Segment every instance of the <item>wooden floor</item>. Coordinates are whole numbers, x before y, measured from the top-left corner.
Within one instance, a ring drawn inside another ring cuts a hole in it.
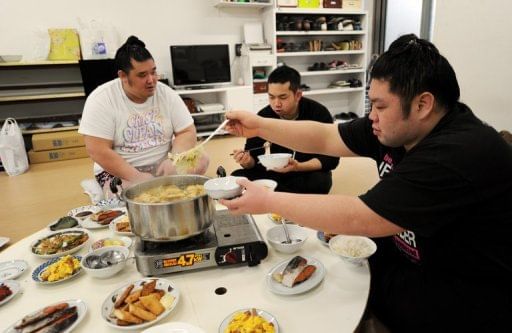
[[[44,227],[67,213],[70,209],[80,206],[90,204],[89,197],[83,193],[80,183],[83,179],[93,178],[92,167],[92,161],[87,158],[74,160],[62,161],[31,165],[29,171],[22,175],[10,177],[4,172],[0,172],[0,236],[11,238],[11,244]],[[363,193],[379,180],[374,161],[364,158],[346,158],[341,160],[340,164],[333,174],[333,187],[330,193],[356,195]],[[206,150],[210,157],[210,165],[206,175],[213,177],[218,166],[222,165],[228,173],[239,167],[229,155],[233,149],[243,147],[244,139],[225,136],[212,140],[206,145]]]

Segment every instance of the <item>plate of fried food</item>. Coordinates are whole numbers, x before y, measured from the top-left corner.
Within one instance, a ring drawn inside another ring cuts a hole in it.
[[[123,286],[114,291],[104,300],[101,310],[102,316],[109,326],[123,330],[138,330],[152,325],[169,315],[178,303],[180,296],[179,290],[168,280],[159,278],[145,278]]]
[[[249,332],[272,333],[278,333],[279,331],[277,320],[273,315],[264,310],[253,308],[248,309],[242,309],[232,313],[224,319],[219,328],[219,333],[230,333]]]
[[[88,230],[74,229],[64,229],[53,232],[47,234],[41,238],[32,242],[30,246],[31,252],[35,255],[41,258],[48,259],[74,253],[76,252],[86,245],[90,237]]]
[[[272,292],[282,295],[292,295],[304,293],[314,288],[322,281],[325,276],[326,272],[324,265],[318,260],[314,258],[306,256],[295,256],[294,258],[286,260],[273,267],[267,275],[266,279],[267,285]]]
[[[38,332],[56,332],[67,333],[72,331],[83,319],[87,311],[87,306],[81,299],[72,299],[50,305],[28,314],[7,328],[4,332],[7,333]]]
[[[120,216],[112,221],[109,226],[109,229],[115,234],[123,236],[134,236],[133,231],[132,233],[130,224],[129,217],[126,213],[125,215]]]
[[[68,212],[68,216],[70,216],[77,219],[81,227],[88,229],[95,229],[106,228],[114,219],[118,217],[126,214],[125,208],[113,209],[101,209],[100,207],[96,206],[89,205],[76,208]]]
[[[75,277],[82,271],[80,262],[82,257],[78,256],[66,255],[61,257],[51,259],[34,269],[32,273],[32,279],[37,283],[47,285],[59,283]]]

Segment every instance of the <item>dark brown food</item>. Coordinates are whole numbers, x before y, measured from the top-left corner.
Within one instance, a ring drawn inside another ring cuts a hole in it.
[[[23,318],[20,323],[14,328],[19,332],[27,332],[50,333],[59,332],[70,326],[78,317],[77,309],[76,306],[71,307],[66,303],[62,303],[54,306],[48,307],[39,312],[34,315]]]
[[[25,316],[27,317],[22,318],[21,322],[14,328],[19,329],[41,320],[50,315],[58,311],[66,308],[69,306],[68,303],[60,303],[55,305],[46,307],[42,310],[38,312],[33,315]]]
[[[119,210],[106,210],[108,211],[103,211],[95,214],[91,217],[91,221],[92,220],[98,223],[98,224],[105,225],[109,224],[115,218],[124,214],[125,213]]]
[[[75,217],[85,217],[90,215],[94,213],[91,211],[83,211],[81,212],[80,212],[76,214],[75,213]]]

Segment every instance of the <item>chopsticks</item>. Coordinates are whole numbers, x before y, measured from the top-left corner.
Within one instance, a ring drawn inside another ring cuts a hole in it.
[[[271,142],[265,142],[263,146],[257,147],[256,147],[249,149],[241,151],[241,152],[245,153],[251,151],[264,148],[270,147]],[[236,154],[232,153],[231,152],[230,156],[234,156]]]

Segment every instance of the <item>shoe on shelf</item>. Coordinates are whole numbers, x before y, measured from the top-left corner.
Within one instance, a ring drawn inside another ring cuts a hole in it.
[[[352,78],[354,79],[349,79],[348,82],[350,87],[353,88],[362,87],[362,82],[358,79]]]
[[[334,118],[337,119],[346,121],[351,120],[351,118],[349,114],[345,112],[341,112],[341,113],[335,115]]]
[[[356,119],[360,117],[355,113],[353,112],[348,112],[348,116],[352,119]]]
[[[315,62],[317,63],[315,63],[311,66],[308,67],[308,71],[318,71],[320,66],[319,63]]]
[[[337,65],[337,60],[332,60],[334,61],[329,62],[327,65],[330,70],[335,70]]]
[[[311,90],[310,86],[309,86],[305,84],[301,84],[300,89],[303,91],[307,91]]]

